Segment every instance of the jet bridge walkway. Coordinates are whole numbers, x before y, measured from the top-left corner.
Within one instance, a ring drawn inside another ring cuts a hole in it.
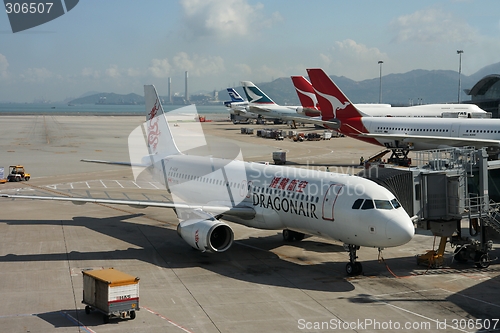
[[[439,267],[443,265],[445,248],[448,241],[455,248],[454,259],[459,262],[473,262],[478,268],[487,268],[492,260],[489,255],[492,248],[492,237],[494,233],[500,234],[500,204],[489,200],[488,182],[494,190],[500,186],[500,179],[490,176],[490,171],[500,168],[497,162],[487,162],[487,151],[470,148],[453,148],[440,150],[417,152],[414,161],[416,166],[405,168],[386,165],[382,169],[375,166],[360,173],[363,177],[368,178],[387,188],[393,193],[416,223],[417,228],[431,231],[434,236],[440,237],[439,247],[417,257],[417,263],[432,267]],[[462,221],[468,223],[468,231],[462,231]]]

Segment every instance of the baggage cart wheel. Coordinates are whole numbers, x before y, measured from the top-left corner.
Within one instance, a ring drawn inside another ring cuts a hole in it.
[[[88,316],[90,314],[91,310],[90,306],[86,305],[88,306],[85,306],[85,312]]]
[[[130,319],[132,320],[136,318],[136,313],[133,309],[131,312],[130,310]]]

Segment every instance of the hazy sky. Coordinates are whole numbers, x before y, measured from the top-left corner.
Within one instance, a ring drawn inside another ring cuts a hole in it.
[[[26,31],[12,34],[6,12],[0,12],[0,101],[31,102],[36,98],[59,101],[69,97],[77,97],[89,91],[143,94],[143,84],[155,84],[162,95],[167,95],[167,78],[172,77],[173,91],[183,93],[185,69],[189,71],[190,91],[222,89],[245,80],[261,82],[292,75],[306,75],[306,67],[322,67],[330,74],[360,80],[379,77],[379,60],[384,61],[383,74],[406,72],[415,69],[443,69],[458,70],[458,50],[463,49],[462,73],[468,76],[487,65],[500,61],[500,0],[476,0],[406,1],[396,0],[358,1],[200,0],[98,0],[81,0],[74,9],[53,21]]]

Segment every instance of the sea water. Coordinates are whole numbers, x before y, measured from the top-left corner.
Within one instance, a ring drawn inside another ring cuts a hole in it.
[[[81,115],[143,115],[145,112],[145,105],[117,105],[95,104],[67,105],[65,104],[47,104],[19,103],[0,103],[0,115]],[[198,114],[216,114],[220,117],[229,116],[227,109],[222,105],[196,105]],[[186,105],[163,105],[166,112],[184,107]]]

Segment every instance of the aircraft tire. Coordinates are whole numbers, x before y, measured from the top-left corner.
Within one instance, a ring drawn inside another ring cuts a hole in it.
[[[284,241],[288,242],[293,241],[294,238],[292,230],[284,229],[282,233]]]
[[[356,276],[361,274],[362,272],[362,267],[361,263],[357,262],[353,263],[350,262],[346,264],[346,271],[347,275],[352,276]]]
[[[476,267],[484,269],[489,267],[490,263],[490,261],[489,257],[487,253],[477,252],[476,255]]]

